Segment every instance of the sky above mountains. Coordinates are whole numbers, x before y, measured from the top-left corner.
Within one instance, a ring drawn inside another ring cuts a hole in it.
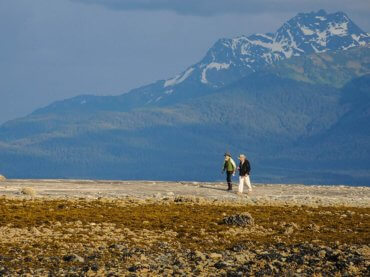
[[[370,22],[367,17],[370,12],[370,2],[361,0],[348,1],[342,0],[337,1],[327,0],[322,1],[268,0],[264,1],[230,0],[83,0],[0,0],[0,32],[1,36],[0,53],[0,123],[26,114],[53,101],[82,94],[110,95],[123,93],[133,88],[161,79],[168,79],[201,59],[217,39],[224,37],[228,38],[260,32],[273,32],[286,21],[298,13],[325,8],[328,12],[343,11],[365,31],[370,31]]]

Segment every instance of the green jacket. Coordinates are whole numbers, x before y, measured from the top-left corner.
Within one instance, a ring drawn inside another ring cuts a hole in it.
[[[224,162],[223,170],[225,171],[225,170],[229,172],[234,172],[236,170],[236,166],[234,161],[230,158],[229,160]]]

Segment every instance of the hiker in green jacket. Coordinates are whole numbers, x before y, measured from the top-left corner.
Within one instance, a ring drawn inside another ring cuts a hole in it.
[[[224,163],[222,172],[223,174],[226,170],[226,180],[228,185],[228,189],[226,190],[231,191],[232,189],[232,177],[235,173],[236,167],[236,165],[234,161],[231,156],[231,154],[227,152],[227,153],[224,154],[225,160],[224,158]]]

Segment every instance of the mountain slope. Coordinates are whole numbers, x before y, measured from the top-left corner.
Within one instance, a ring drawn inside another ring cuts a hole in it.
[[[354,79],[346,84],[341,90],[337,109],[342,111],[342,113],[330,128],[322,130],[313,136],[301,140],[292,147],[289,147],[270,161],[266,160],[265,164],[275,165],[280,164],[283,169],[286,164],[291,168],[304,168],[308,171],[314,172],[318,170],[322,170],[328,175],[334,175],[338,176],[338,183],[344,183],[369,184],[370,180],[370,74]],[[317,180],[323,176],[316,176]]]
[[[316,84],[321,84],[333,86],[340,88],[353,79],[370,73],[370,47],[357,47],[342,51],[333,51],[296,57],[282,61],[270,66],[269,70],[276,75]]]
[[[364,140],[370,141],[370,135],[366,134],[357,140],[345,136],[340,140],[335,136],[325,142],[325,134],[349,131],[341,126],[343,119],[356,112],[366,99],[344,101],[343,92],[335,88],[288,79],[262,72],[250,75],[227,87],[172,106],[137,109],[129,112],[105,111],[67,115],[55,114],[36,114],[10,122],[0,128],[0,152],[1,170],[11,177],[55,177],[114,179],[161,179],[214,180],[222,177],[218,174],[223,151],[230,150],[234,154],[241,152],[246,152],[253,164],[253,181],[320,183],[341,183],[362,184],[370,179],[359,179],[358,172],[365,169],[348,166],[349,171],[342,176],[332,168],[342,166],[340,157],[352,153],[347,163],[362,162],[369,158],[368,152],[370,147]],[[347,93],[352,94],[360,85],[355,82],[354,86],[348,85]],[[364,149],[354,151],[357,143],[361,144]],[[352,126],[352,122],[359,118],[357,116],[346,125]],[[28,133],[24,130],[33,125]],[[354,104],[347,108],[349,101]]]
[[[127,112],[104,111],[77,118],[76,115],[66,116],[55,114],[37,114],[8,123],[0,129],[1,139],[9,145],[0,152],[3,171],[10,175],[23,176],[18,168],[19,164],[8,162],[12,160],[20,160],[22,164],[28,164],[27,176],[59,177],[64,176],[84,178],[107,178],[214,179],[218,178],[219,165],[223,153],[227,148],[232,151],[246,151],[253,161],[255,178],[262,178],[264,170],[259,163],[260,157],[274,155],[277,150],[293,142],[300,137],[306,137],[330,126],[330,118],[335,117],[339,94],[337,90],[329,87],[312,85],[263,73],[255,73],[224,89],[193,99],[189,99],[177,105],[165,107],[155,107]],[[32,123],[37,126],[38,131],[16,136]]]

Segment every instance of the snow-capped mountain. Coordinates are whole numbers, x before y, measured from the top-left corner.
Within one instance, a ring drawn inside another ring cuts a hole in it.
[[[183,72],[172,78],[160,81],[132,90],[117,97],[102,97],[82,95],[74,98],[56,102],[45,108],[39,109],[35,113],[46,112],[51,110],[63,112],[67,110],[125,110],[152,105],[165,105],[177,102],[220,88],[277,62],[294,57],[330,51],[341,51],[360,46],[370,46],[370,34],[363,31],[343,12],[328,14],[323,9],[317,12],[300,13],[285,23],[274,33],[256,34],[228,39],[220,39],[210,48],[203,59],[196,64],[189,67]]]
[[[255,34],[248,36],[242,36],[231,39],[219,39],[207,53],[203,60],[189,68],[177,76],[164,82],[164,88],[172,90],[185,81],[197,81],[203,85],[213,87],[219,87],[238,79],[265,66],[290,57],[339,50],[344,50],[358,46],[364,46],[370,44],[370,34],[363,31],[343,12],[328,14],[323,9],[317,12],[305,13],[300,13],[281,26],[275,33]]]

